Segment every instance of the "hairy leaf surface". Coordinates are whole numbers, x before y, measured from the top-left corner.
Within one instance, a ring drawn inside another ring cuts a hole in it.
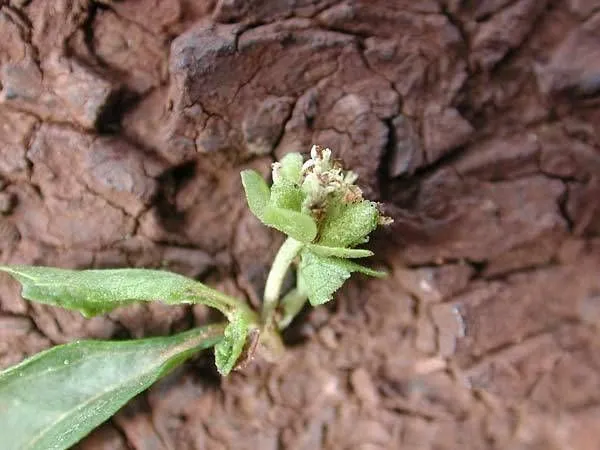
[[[269,202],[270,196],[270,189],[261,175],[253,170],[243,170],[241,174],[242,183],[244,188],[249,208],[254,215],[262,221],[263,217],[264,211]]]
[[[315,221],[309,216],[292,210],[268,206],[265,210],[264,219],[264,223],[301,242],[309,242],[313,241],[317,233],[317,227]]]
[[[213,325],[191,330],[174,336],[126,341],[79,341],[52,348],[0,373],[0,441],[2,450],[60,450],[69,448],[92,430],[110,417],[130,399],[146,389],[158,379],[199,350],[212,346],[223,338],[224,325]]]
[[[300,279],[299,285],[306,294],[310,302],[313,306],[322,304],[331,300],[333,295],[343,284],[350,277],[352,272],[360,272],[367,275],[378,277],[385,276],[385,273],[373,270],[362,266],[346,259],[322,256],[305,249],[301,255],[301,261],[298,270],[298,275]]]
[[[351,247],[366,242],[370,233],[377,227],[379,215],[379,212],[375,203],[370,201],[365,200],[355,203],[343,203],[339,200],[331,203],[327,211],[326,217],[320,229],[320,238],[318,243],[325,246],[336,247]]]
[[[0,266],[0,270],[9,273],[22,284],[22,296],[29,300],[79,311],[87,317],[94,316],[137,301],[149,301],[158,300],[167,304],[200,303],[217,308],[227,315],[233,307],[233,301],[219,292],[196,281],[175,273],[157,270],[139,269],[70,270],[46,267],[26,266]]]
[[[241,312],[234,315],[231,322],[227,326],[224,332],[224,338],[215,347],[215,363],[220,374],[224,376],[228,375],[235,366],[243,350],[248,334],[248,321],[243,313]]]
[[[338,247],[333,247],[325,246],[317,244],[306,244],[306,247],[312,251],[312,252],[321,256],[332,256],[342,258],[360,258],[372,256],[373,252],[369,250],[365,249],[346,248]]]

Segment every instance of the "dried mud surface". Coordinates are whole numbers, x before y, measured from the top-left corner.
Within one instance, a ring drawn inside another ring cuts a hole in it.
[[[193,276],[255,302],[281,237],[261,226],[245,209],[238,172],[248,166],[267,174],[272,160],[290,151],[306,151],[312,142],[329,146],[360,175],[368,194],[382,202],[396,222],[372,240],[380,264],[392,272],[386,281],[353,280],[330,306],[305,313],[288,332],[288,355],[274,367],[260,361],[222,381],[216,376],[208,355],[197,358],[135,400],[78,446],[79,450],[108,449],[597,449],[600,433],[600,0],[422,0],[193,1],[189,0],[0,0],[0,246],[2,262],[84,267],[162,267]],[[3,276],[0,280],[0,366],[5,367],[50,346],[77,338],[135,337],[168,334],[207,321],[209,312],[201,307],[137,306],[87,321],[72,313],[22,301],[16,284]]]

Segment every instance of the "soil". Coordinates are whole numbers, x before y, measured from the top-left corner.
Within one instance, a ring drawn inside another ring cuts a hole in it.
[[[600,0],[370,0],[97,0],[0,0],[0,246],[2,262],[84,267],[161,267],[192,276],[256,303],[281,236],[263,227],[245,208],[238,171],[249,166],[267,174],[272,161],[290,151],[307,151],[312,143],[331,147],[345,164],[357,171],[368,194],[381,202],[396,223],[377,234],[370,244],[378,255],[373,264],[391,271],[387,280],[353,279],[330,305],[305,312],[286,333],[289,352],[275,366],[259,360],[224,380],[217,376],[209,355],[199,356],[136,399],[76,447],[82,450],[123,449],[598,449],[600,435]],[[5,367],[50,346],[80,338],[121,338],[169,334],[211,320],[207,309],[143,304],[89,320],[70,312],[22,301],[16,283],[3,276],[0,281],[0,366]]]

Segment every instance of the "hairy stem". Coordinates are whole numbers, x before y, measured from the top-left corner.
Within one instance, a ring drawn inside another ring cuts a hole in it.
[[[214,289],[202,286],[202,290],[200,293],[196,294],[192,292],[195,303],[203,304],[218,310],[222,313],[231,321],[233,317],[233,315],[242,310],[251,326],[258,327],[259,325],[259,320],[257,314],[248,306],[246,302],[237,298],[233,297]],[[209,290],[209,295],[205,292]]]
[[[300,251],[303,245],[302,243],[290,237],[288,237],[279,250],[274,260],[266,282],[264,295],[262,315],[263,322],[267,327],[271,325],[273,318],[281,293],[282,284],[286,274],[291,264]]]

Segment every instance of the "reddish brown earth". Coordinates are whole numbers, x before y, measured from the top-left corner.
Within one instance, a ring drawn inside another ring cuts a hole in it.
[[[198,358],[142,395],[82,443],[79,449],[583,449],[600,449],[600,1],[596,0],[378,0],[205,0],[31,0],[0,0],[0,243],[3,262],[55,265],[63,267],[161,267],[190,275],[255,301],[281,237],[261,226],[245,209],[238,173],[248,165],[267,173],[271,161],[289,151],[306,151],[313,142],[329,146],[360,175],[368,194],[382,201],[396,222],[371,243],[391,275],[386,281],[357,279],[344,288],[333,305],[305,313],[288,332],[289,352],[277,365],[258,362],[222,381],[216,376],[209,355]],[[0,294],[0,366],[5,367],[50,346],[82,337],[99,338],[162,335],[207,321],[207,309],[144,304],[88,321],[76,314],[22,301],[16,285],[3,276]]]

